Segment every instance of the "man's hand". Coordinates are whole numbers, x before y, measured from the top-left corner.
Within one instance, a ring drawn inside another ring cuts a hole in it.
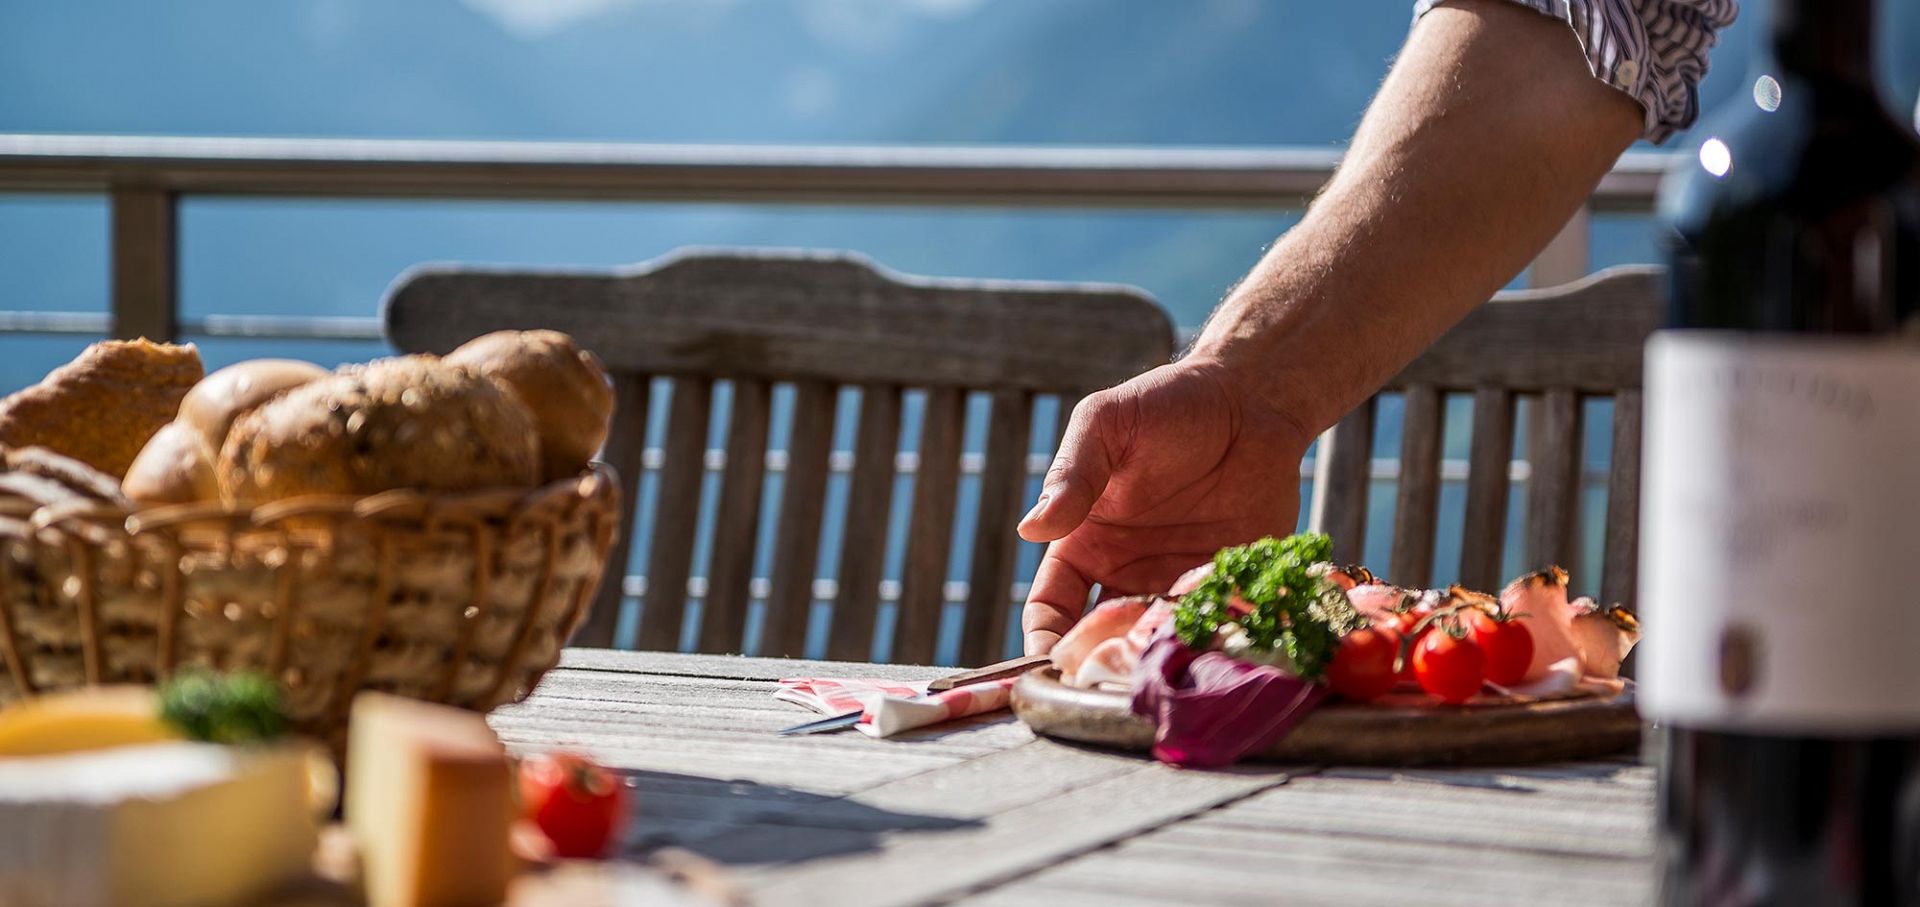
[[[1085,398],[1074,411],[1038,502],[1018,527],[1024,539],[1051,542],[1038,570],[1024,612],[1025,649],[1030,654],[1046,653],[1080,616],[1095,582],[1108,593],[1163,592],[1181,572],[1207,560],[1221,547],[1292,532],[1298,508],[1298,465],[1311,437],[1295,420],[1248,395],[1252,385],[1215,360],[1191,356]]]

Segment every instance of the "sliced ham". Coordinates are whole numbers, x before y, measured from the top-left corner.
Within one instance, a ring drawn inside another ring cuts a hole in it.
[[[1407,590],[1378,581],[1356,585],[1347,591],[1347,599],[1357,611],[1373,620],[1382,620],[1393,614],[1409,596]]]
[[[1534,656],[1522,685],[1547,679],[1557,663],[1570,659],[1579,672],[1576,676],[1616,689],[1620,665],[1639,637],[1638,622],[1632,613],[1619,605],[1599,606],[1592,598],[1567,599],[1567,571],[1554,567],[1515,579],[1502,593],[1499,601],[1506,611],[1525,615],[1520,618],[1533,636]]]
[[[1620,666],[1639,638],[1639,624],[1634,614],[1618,604],[1603,606],[1584,596],[1571,604],[1574,614],[1570,623],[1571,634],[1580,654],[1588,678],[1614,680],[1618,678]]]
[[[1123,635],[1106,639],[1098,644],[1081,660],[1078,670],[1070,676],[1063,675],[1063,680],[1070,685],[1085,688],[1097,688],[1103,686],[1129,687],[1134,669],[1144,651],[1173,617],[1175,601],[1157,596],[1145,611]]]
[[[1349,591],[1359,585],[1382,583],[1383,581],[1377,578],[1365,566],[1353,565],[1345,567],[1336,567],[1330,564],[1325,564],[1324,576],[1343,591]]]
[[[1567,596],[1568,573],[1558,566],[1516,578],[1502,591],[1499,600],[1503,610],[1510,614],[1517,614],[1532,636],[1534,651],[1532,660],[1520,684],[1527,684],[1547,678],[1556,662],[1571,658],[1579,665],[1580,652],[1572,637],[1572,612]]]
[[[1211,574],[1213,567],[1212,563],[1208,561],[1185,572],[1176,579],[1166,594],[1171,597],[1176,598],[1191,591]]]
[[[1108,639],[1098,644],[1081,662],[1078,670],[1066,682],[1071,686],[1092,689],[1106,687],[1130,688],[1132,673],[1144,649],[1133,642],[1129,634]]]
[[[1146,611],[1126,633],[1127,640],[1138,649],[1144,650],[1150,643],[1161,627],[1173,618],[1176,602],[1170,598],[1156,597]]]
[[[1148,609],[1152,599],[1145,596],[1110,599],[1100,604],[1081,618],[1055,646],[1050,653],[1051,660],[1065,678],[1073,678],[1096,647],[1107,640],[1124,636]]]

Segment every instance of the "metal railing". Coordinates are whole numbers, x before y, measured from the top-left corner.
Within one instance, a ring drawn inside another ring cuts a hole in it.
[[[1221,149],[1028,147],[829,147],[38,135],[0,135],[0,193],[86,193],[107,195],[111,206],[111,307],[105,322],[72,313],[0,313],[0,331],[173,338],[185,329],[221,336],[299,339],[378,339],[371,319],[221,318],[183,325],[178,308],[178,205],[182,195],[467,200],[695,201],[748,203],[1224,210],[1300,209],[1318,192],[1338,163],[1338,151],[1312,148]],[[1581,276],[1588,270],[1589,211],[1649,211],[1669,155],[1629,154],[1603,179],[1592,199],[1534,263],[1532,283],[1548,286]]]

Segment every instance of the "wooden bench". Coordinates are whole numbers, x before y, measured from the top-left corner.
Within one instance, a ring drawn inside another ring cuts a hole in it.
[[[980,391],[991,397],[959,649],[963,664],[1000,659],[1012,602],[1016,518],[1025,502],[1035,398],[1057,396],[1063,416],[1080,396],[1167,361],[1173,353],[1174,331],[1166,313],[1138,289],[1104,285],[939,280],[892,274],[853,254],[732,251],[688,251],[625,270],[541,271],[426,266],[406,274],[390,292],[383,314],[388,338],[402,351],[444,352],[485,331],[544,327],[566,331],[600,355],[614,375],[619,404],[605,458],[630,485],[621,538],[633,538],[652,381],[671,382],[637,646],[643,649],[680,649],[697,534],[716,380],[732,384],[724,459],[711,526],[712,550],[694,648],[703,652],[741,652],[760,524],[774,386],[786,382],[795,388],[759,654],[801,656],[812,602],[840,389],[857,387],[860,401],[845,521],[826,651],[833,660],[869,661],[890,524],[905,391],[924,390],[901,588],[890,650],[895,662],[931,663],[940,629],[955,519],[967,396]],[[621,545],[576,645],[612,645],[627,573],[627,545]]]
[[[1459,581],[1472,588],[1495,591],[1504,581],[1501,566],[1508,512],[1516,404],[1522,397],[1535,400],[1525,458],[1530,466],[1524,515],[1524,562],[1532,568],[1576,562],[1581,542],[1578,516],[1582,482],[1582,401],[1605,396],[1614,400],[1600,597],[1607,602],[1631,602],[1636,575],[1641,415],[1642,348],[1664,313],[1663,271],[1651,266],[1614,268],[1559,287],[1502,293],[1469,315],[1388,384],[1386,390],[1406,395],[1390,559],[1383,574],[1400,586],[1429,584],[1433,574],[1445,394],[1472,393],[1473,415]],[[1351,412],[1319,441],[1310,525],[1331,535],[1339,562],[1359,562],[1365,537],[1377,397]]]
[[[974,665],[1004,658],[1016,558],[1014,525],[1025,499],[1035,400],[1058,396],[1061,423],[1079,396],[1167,360],[1175,342],[1166,315],[1141,292],[1120,287],[921,279],[889,273],[854,255],[696,250],[625,270],[547,271],[430,267],[409,272],[391,292],[385,314],[389,338],[403,351],[445,351],[480,332],[553,326],[601,353],[616,377],[620,406],[606,457],[632,485],[622,531],[632,537],[652,380],[670,381],[638,648],[678,650],[686,617],[716,380],[733,384],[696,651],[740,652],[755,563],[775,384],[794,386],[759,654],[802,655],[811,610],[840,388],[859,389],[844,531],[826,550],[839,552],[825,655],[867,661],[873,646],[899,456],[903,394],[925,389],[891,659],[922,663],[934,660],[958,503],[965,397],[972,391],[991,395],[957,661]],[[1615,400],[1600,594],[1608,601],[1630,601],[1635,577],[1642,344],[1661,318],[1661,274],[1653,267],[1612,269],[1563,287],[1503,293],[1464,320],[1387,385],[1406,399],[1390,552],[1384,575],[1407,586],[1433,579],[1446,395],[1471,393],[1474,410],[1458,579],[1477,589],[1501,584],[1518,401],[1535,400],[1526,451],[1525,564],[1575,563],[1580,546],[1582,402],[1598,396]],[[1341,562],[1359,562],[1366,537],[1377,397],[1344,418],[1319,444],[1309,524],[1332,535]],[[623,545],[576,646],[613,643],[628,565]]]

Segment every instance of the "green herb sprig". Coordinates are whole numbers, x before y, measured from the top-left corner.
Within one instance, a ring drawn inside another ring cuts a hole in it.
[[[1330,558],[1331,540],[1323,534],[1305,533],[1278,539],[1270,537],[1215,553],[1212,573],[1181,598],[1174,615],[1175,631],[1184,644],[1194,648],[1207,648],[1224,624],[1237,623],[1254,651],[1282,651],[1303,679],[1316,682],[1323,676],[1342,635],[1367,624],[1336,585],[1325,579],[1319,567]],[[1229,608],[1235,594],[1253,606],[1252,612],[1236,616]]]
[[[270,678],[260,673],[246,672],[226,674],[200,670],[179,674],[160,688],[161,718],[176,727],[190,739],[226,745],[239,745],[269,742],[284,736],[290,727],[279,686]]]

